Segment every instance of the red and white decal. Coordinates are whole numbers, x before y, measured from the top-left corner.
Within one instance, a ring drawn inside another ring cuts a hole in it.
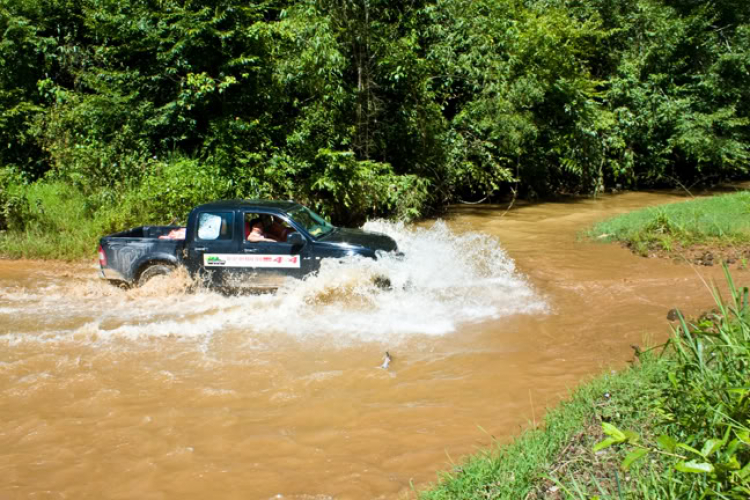
[[[204,254],[204,266],[209,267],[262,268],[301,268],[299,255],[277,255],[273,254],[265,255],[218,254]]]

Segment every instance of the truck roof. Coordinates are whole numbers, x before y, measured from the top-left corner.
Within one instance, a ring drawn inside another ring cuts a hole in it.
[[[212,202],[198,206],[197,209],[231,209],[229,210],[240,209],[255,208],[272,209],[287,212],[294,208],[299,206],[299,204],[293,201],[279,201],[273,200],[251,199],[247,200],[241,199],[239,200],[229,200]]]

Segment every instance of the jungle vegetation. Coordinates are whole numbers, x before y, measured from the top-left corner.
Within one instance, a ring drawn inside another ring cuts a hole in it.
[[[417,217],[456,201],[497,200],[511,192],[527,197],[621,189],[713,182],[746,173],[750,151],[750,11],[745,0],[451,0],[389,2],[373,0],[0,0],[0,227],[6,240],[75,232],[83,252],[93,252],[91,238],[129,226],[180,220],[195,203],[222,198],[277,198],[298,200],[339,223],[353,224],[371,216]]]

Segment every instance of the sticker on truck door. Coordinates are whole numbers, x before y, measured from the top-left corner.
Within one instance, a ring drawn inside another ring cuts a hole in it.
[[[266,255],[217,254],[204,254],[204,267],[210,267],[259,268],[300,268],[300,257],[297,255],[276,255],[272,254]]]

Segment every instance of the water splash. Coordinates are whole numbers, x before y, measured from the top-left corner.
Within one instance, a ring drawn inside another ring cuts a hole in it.
[[[275,294],[227,296],[205,289],[190,292],[190,279],[183,271],[151,282],[141,289],[122,290],[87,275],[50,277],[33,288],[8,288],[0,293],[0,326],[0,339],[64,340],[78,342],[99,342],[111,339],[131,339],[170,337],[181,339],[198,339],[226,331],[241,332],[254,342],[261,338],[267,344],[280,333],[301,340],[330,338],[339,343],[369,341],[394,343],[417,335],[436,336],[452,333],[461,324],[484,321],[515,314],[542,313],[547,310],[545,302],[522,276],[495,238],[475,233],[455,234],[440,220],[428,228],[413,228],[383,221],[367,223],[365,229],[386,233],[397,241],[404,256],[387,255],[375,260],[354,257],[341,260],[326,260],[318,273],[301,281],[289,279]],[[377,286],[375,280],[386,276],[392,285],[388,291]]]

